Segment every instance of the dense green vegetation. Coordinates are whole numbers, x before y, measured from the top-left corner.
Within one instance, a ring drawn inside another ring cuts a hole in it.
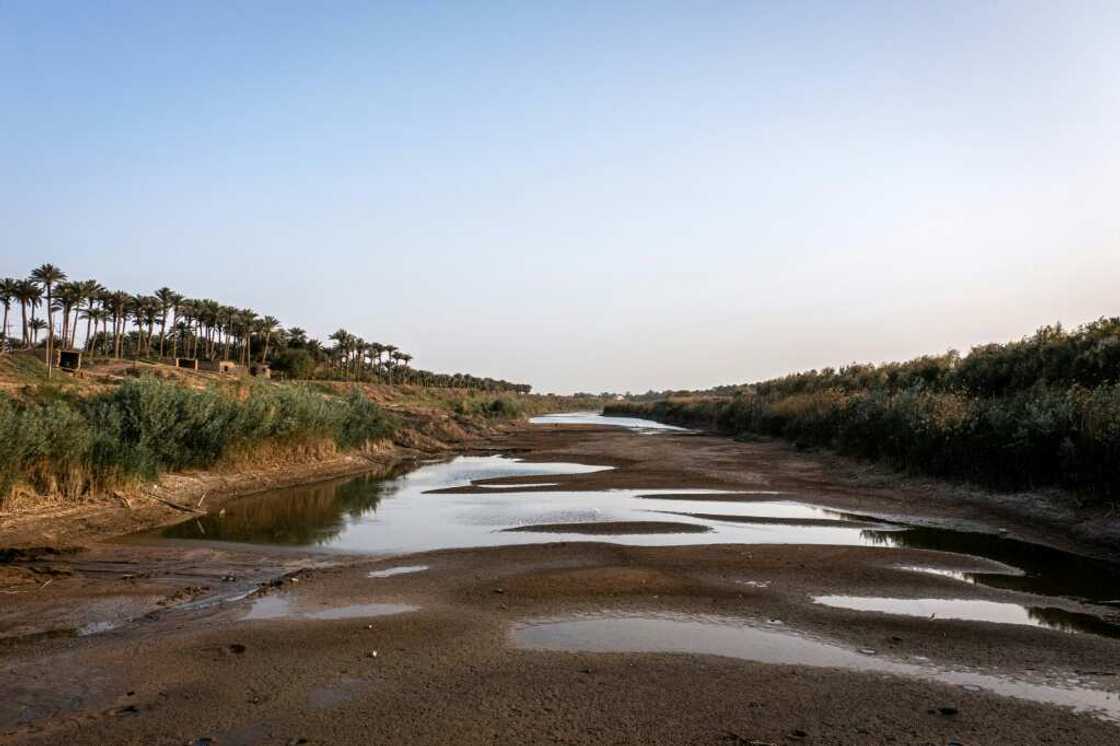
[[[356,388],[343,396],[326,395],[299,384],[260,384],[250,387],[248,397],[217,389],[195,390],[172,383],[148,378],[127,381],[109,392],[81,398],[57,388],[40,387],[35,396],[16,398],[0,395],[0,505],[19,481],[40,493],[76,496],[136,479],[153,479],[163,471],[212,466],[221,460],[267,446],[281,448],[302,444],[328,443],[338,449],[360,448],[391,434],[397,424]]]
[[[412,356],[391,344],[370,342],[341,328],[328,336],[333,345],[326,346],[299,327],[282,328],[279,319],[208,299],[188,298],[165,286],[148,295],[108,290],[95,280],[71,281],[59,267],[43,263],[26,279],[0,278],[0,304],[4,323],[0,329],[0,354],[21,345],[25,349],[45,348],[45,360],[52,360],[52,349],[81,349],[87,353],[112,358],[154,359],[183,357],[207,361],[229,361],[245,366],[268,363],[289,378],[364,381],[530,393],[530,385],[460,373],[450,374],[436,373],[410,367]],[[19,338],[9,335],[9,320],[17,306],[20,314]],[[39,306],[45,306],[48,319],[35,318]]]
[[[1120,498],[1120,318],[1103,319],[1068,332],[1057,326],[1045,328],[1025,340],[976,347],[964,358],[955,352],[884,365],[859,365],[801,373],[734,389],[734,394],[703,393],[607,405],[608,414],[643,416],[674,424],[704,428],[736,436],[766,435],[786,438],[799,444],[829,447],[846,454],[882,461],[906,470],[968,480],[1007,490],[1059,485],[1091,498],[1110,501]]]

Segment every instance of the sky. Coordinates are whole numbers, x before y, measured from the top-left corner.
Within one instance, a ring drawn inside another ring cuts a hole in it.
[[[419,368],[500,377],[557,392],[701,388],[851,362],[877,362],[1016,338],[1055,320],[1070,325],[1120,313],[1120,2],[1101,2],[585,2],[71,2],[0,0],[0,276],[23,276],[44,260],[115,289],[149,293],[160,286],[268,314],[323,339],[338,328],[412,352]]]

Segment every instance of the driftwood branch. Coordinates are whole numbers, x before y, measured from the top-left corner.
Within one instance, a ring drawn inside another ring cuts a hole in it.
[[[146,493],[142,496],[155,500],[176,510],[193,514],[205,514],[205,511],[189,506],[170,501],[153,494]]]

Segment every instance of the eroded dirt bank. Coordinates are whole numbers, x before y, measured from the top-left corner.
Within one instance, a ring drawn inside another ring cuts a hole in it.
[[[1033,603],[1083,612],[1079,604],[898,570],[901,565],[980,568],[984,562],[920,549],[784,545],[624,547],[588,538],[586,542],[453,550],[381,559],[240,546],[92,544],[81,553],[25,555],[12,565],[37,577],[33,590],[4,596],[0,620],[0,740],[15,743],[394,743],[1033,744],[1120,743],[1120,726],[1086,713],[920,678],[682,653],[566,652],[518,648],[510,636],[521,624],[599,613],[697,620],[717,618],[865,653],[870,660],[917,661],[938,669],[981,672],[1028,681],[1073,680],[1107,696],[1120,697],[1120,641],[1029,626],[869,614],[821,606],[812,597],[832,593]],[[967,521],[1070,547],[1077,539],[1007,521],[969,502],[918,500],[916,492],[862,487],[834,466],[771,446],[684,435],[641,436],[611,428],[529,428],[494,437],[492,443],[528,458],[615,465],[616,470],[549,478],[571,491],[608,488],[774,490],[845,509]],[[78,638],[61,633],[105,615],[116,609],[119,626]],[[369,573],[404,566],[414,571],[378,578]]]

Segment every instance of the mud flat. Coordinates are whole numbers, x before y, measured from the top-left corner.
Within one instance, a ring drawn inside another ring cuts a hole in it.
[[[967,501],[920,499],[910,487],[865,489],[829,465],[764,444],[740,444],[679,431],[632,431],[570,419],[535,425],[494,440],[507,456],[479,455],[428,465],[397,478],[340,480],[227,502],[219,512],[63,555],[46,551],[9,557],[5,571],[31,580],[10,585],[0,615],[0,741],[14,743],[486,743],[947,744],[1120,744],[1120,649],[1113,563],[1071,552],[1077,541],[1004,520]]]

